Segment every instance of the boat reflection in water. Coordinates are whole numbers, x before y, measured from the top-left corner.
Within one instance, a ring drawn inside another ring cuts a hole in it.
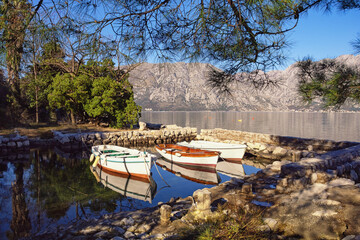
[[[132,176],[125,174],[115,173],[101,169],[98,167],[94,168],[90,165],[90,169],[99,183],[100,181],[104,186],[110,189],[119,193],[124,196],[145,201],[151,203],[156,193],[157,187],[156,183],[151,176],[147,179]]]
[[[241,162],[235,162],[223,161],[219,161],[217,164],[216,168],[217,172],[228,176],[231,177],[239,178],[243,178],[245,175],[245,173],[243,165]]]
[[[210,185],[216,185],[221,182],[221,178],[220,177],[217,173],[215,168],[202,167],[190,165],[174,163],[164,159],[165,158],[158,158],[156,162],[157,165],[161,167],[165,170],[175,174],[176,175],[181,177],[198,183]]]

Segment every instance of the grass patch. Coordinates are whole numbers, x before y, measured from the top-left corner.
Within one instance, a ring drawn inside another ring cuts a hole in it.
[[[247,211],[242,208],[226,205],[217,211],[216,217],[204,221],[194,222],[192,224],[185,228],[180,229],[177,235],[176,239],[186,240],[187,239],[205,240],[226,239],[252,239],[256,240],[263,239],[274,239],[274,233],[261,231],[259,227],[260,226],[264,225],[262,218],[262,212],[259,210],[251,210]]]

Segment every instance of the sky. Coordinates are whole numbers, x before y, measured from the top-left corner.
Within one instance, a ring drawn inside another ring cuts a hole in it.
[[[360,34],[360,11],[351,10],[345,12],[341,11],[325,12],[322,10],[312,10],[305,15],[303,15],[298,26],[288,36],[292,46],[288,50],[288,59],[283,68],[285,68],[299,60],[309,56],[315,60],[319,60],[325,58],[334,58],[341,55],[348,54],[356,54],[350,43],[352,41]]]
[[[334,10],[330,12],[326,12],[320,9],[314,9],[301,16],[298,26],[294,30],[290,31],[287,37],[291,45],[287,48],[285,52],[287,59],[283,65],[277,67],[278,70],[284,70],[292,64],[306,57],[312,57],[315,61],[327,58],[334,58],[346,54],[355,54],[355,51],[350,42],[355,40],[357,36],[360,36],[360,10],[352,10],[342,11]],[[150,60],[150,62],[157,62]]]

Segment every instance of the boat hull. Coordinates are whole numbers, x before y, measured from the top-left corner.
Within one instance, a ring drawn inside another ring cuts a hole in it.
[[[187,147],[179,146],[175,144],[161,144],[156,146],[156,150],[166,159],[172,162],[185,165],[183,164],[194,166],[199,166],[204,167],[215,168],[219,157],[219,153],[218,152],[202,150],[189,148]]]
[[[99,161],[97,163],[97,167],[106,171],[119,174],[125,174],[130,175],[136,177],[145,178],[149,178],[151,171],[150,171],[153,164],[153,158],[152,154],[144,153],[134,149],[130,149],[116,146],[108,145],[100,145],[92,148],[92,153],[97,157],[99,157]],[[105,150],[110,151],[115,151],[110,153],[104,153]]]
[[[246,145],[242,144],[233,144],[221,143],[206,141],[191,141],[190,143],[186,142],[182,142],[178,143],[179,145],[194,148],[207,150],[212,151],[216,151],[220,152],[220,156],[221,158],[231,162],[241,162],[245,153],[246,149]]]

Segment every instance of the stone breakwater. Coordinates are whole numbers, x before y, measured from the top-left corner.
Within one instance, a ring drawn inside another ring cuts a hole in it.
[[[80,148],[85,145],[86,146],[91,146],[95,145],[108,144],[122,146],[154,146],[155,144],[166,143],[172,143],[182,141],[189,141],[195,138],[197,133],[197,128],[192,128],[186,127],[184,128],[173,125],[169,125],[157,130],[134,130],[114,132],[94,132],[63,133],[58,131],[54,131],[54,138],[58,144],[74,149]]]
[[[338,142],[329,140],[300,138],[258,133],[230,130],[215,128],[217,129],[202,129],[200,133],[197,137],[197,139],[210,141],[232,143],[237,143],[246,144],[247,148],[246,152],[258,157],[271,160],[289,160],[295,162],[299,161],[302,158],[313,157],[326,152],[345,148],[359,144],[352,142]]]

